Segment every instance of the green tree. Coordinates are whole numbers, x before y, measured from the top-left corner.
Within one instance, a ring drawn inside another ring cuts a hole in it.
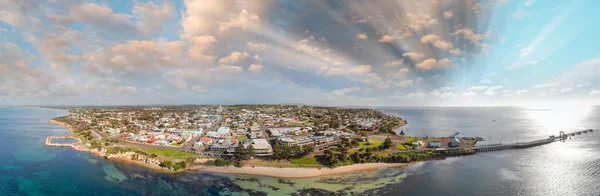
[[[254,148],[252,144],[250,144],[247,149],[247,154],[248,158],[256,156],[255,148]]]
[[[160,167],[170,169],[173,167],[173,162],[171,160],[167,160],[162,162],[159,164]]]
[[[235,149],[234,155],[233,156],[236,161],[248,160],[249,158],[247,150],[242,144],[239,144]]]

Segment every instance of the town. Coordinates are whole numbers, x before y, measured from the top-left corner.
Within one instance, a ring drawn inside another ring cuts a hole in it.
[[[168,169],[178,170],[196,164],[206,164],[220,166],[233,165],[239,167],[245,165],[275,167],[334,167],[359,163],[382,162],[408,162],[443,157],[454,153],[463,154],[472,152],[471,148],[477,143],[477,138],[458,138],[457,134],[442,138],[426,137],[407,137],[401,127],[407,124],[406,120],[371,109],[338,108],[297,105],[242,105],[218,106],[111,107],[93,107],[69,108],[70,115],[54,119],[74,129],[73,136],[80,139],[84,145],[90,148],[109,153],[138,153],[131,160],[140,160],[139,155],[145,155],[144,162],[157,164]]]

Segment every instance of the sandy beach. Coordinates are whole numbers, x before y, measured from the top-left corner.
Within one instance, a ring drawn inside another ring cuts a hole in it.
[[[247,166],[238,168],[232,166],[228,167],[204,166],[197,166],[190,168],[191,171],[210,172],[253,175],[287,178],[303,178],[338,175],[357,172],[378,170],[378,169],[394,167],[400,167],[410,165],[406,163],[367,163],[365,164],[357,164],[333,168],[324,168],[320,169],[316,168],[286,168],[264,167],[251,167]]]

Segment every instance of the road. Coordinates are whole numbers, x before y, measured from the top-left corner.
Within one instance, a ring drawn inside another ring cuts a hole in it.
[[[195,143],[208,132],[211,131],[215,131],[221,122],[222,122],[223,118],[222,118],[217,122],[216,122],[213,124],[208,128],[205,130],[203,130],[203,133],[198,136],[195,137],[183,144],[179,147],[178,148],[182,150],[191,150],[194,144]]]

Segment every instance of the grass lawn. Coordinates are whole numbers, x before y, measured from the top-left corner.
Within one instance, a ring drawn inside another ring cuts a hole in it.
[[[236,138],[238,139],[236,140],[241,141],[249,138],[245,135],[241,135]]]
[[[291,159],[291,162],[302,166],[305,167],[317,167],[322,166],[317,160],[316,158],[312,158],[302,157],[304,158],[299,158]]]
[[[359,147],[362,148],[367,148],[380,146],[383,142],[383,140],[380,140],[370,139],[368,140],[374,143],[371,145],[370,145],[366,142],[359,142]]]
[[[397,147],[397,149],[402,151],[406,151],[408,149],[402,144],[398,144]]]
[[[175,150],[171,149],[163,148],[141,148],[141,150],[149,153],[159,155],[157,156],[172,157],[189,157],[191,156],[196,157],[200,157],[201,155],[196,154],[192,153]]]
[[[419,138],[409,137],[407,137],[406,140],[406,142],[410,143],[415,142],[419,140]]]

